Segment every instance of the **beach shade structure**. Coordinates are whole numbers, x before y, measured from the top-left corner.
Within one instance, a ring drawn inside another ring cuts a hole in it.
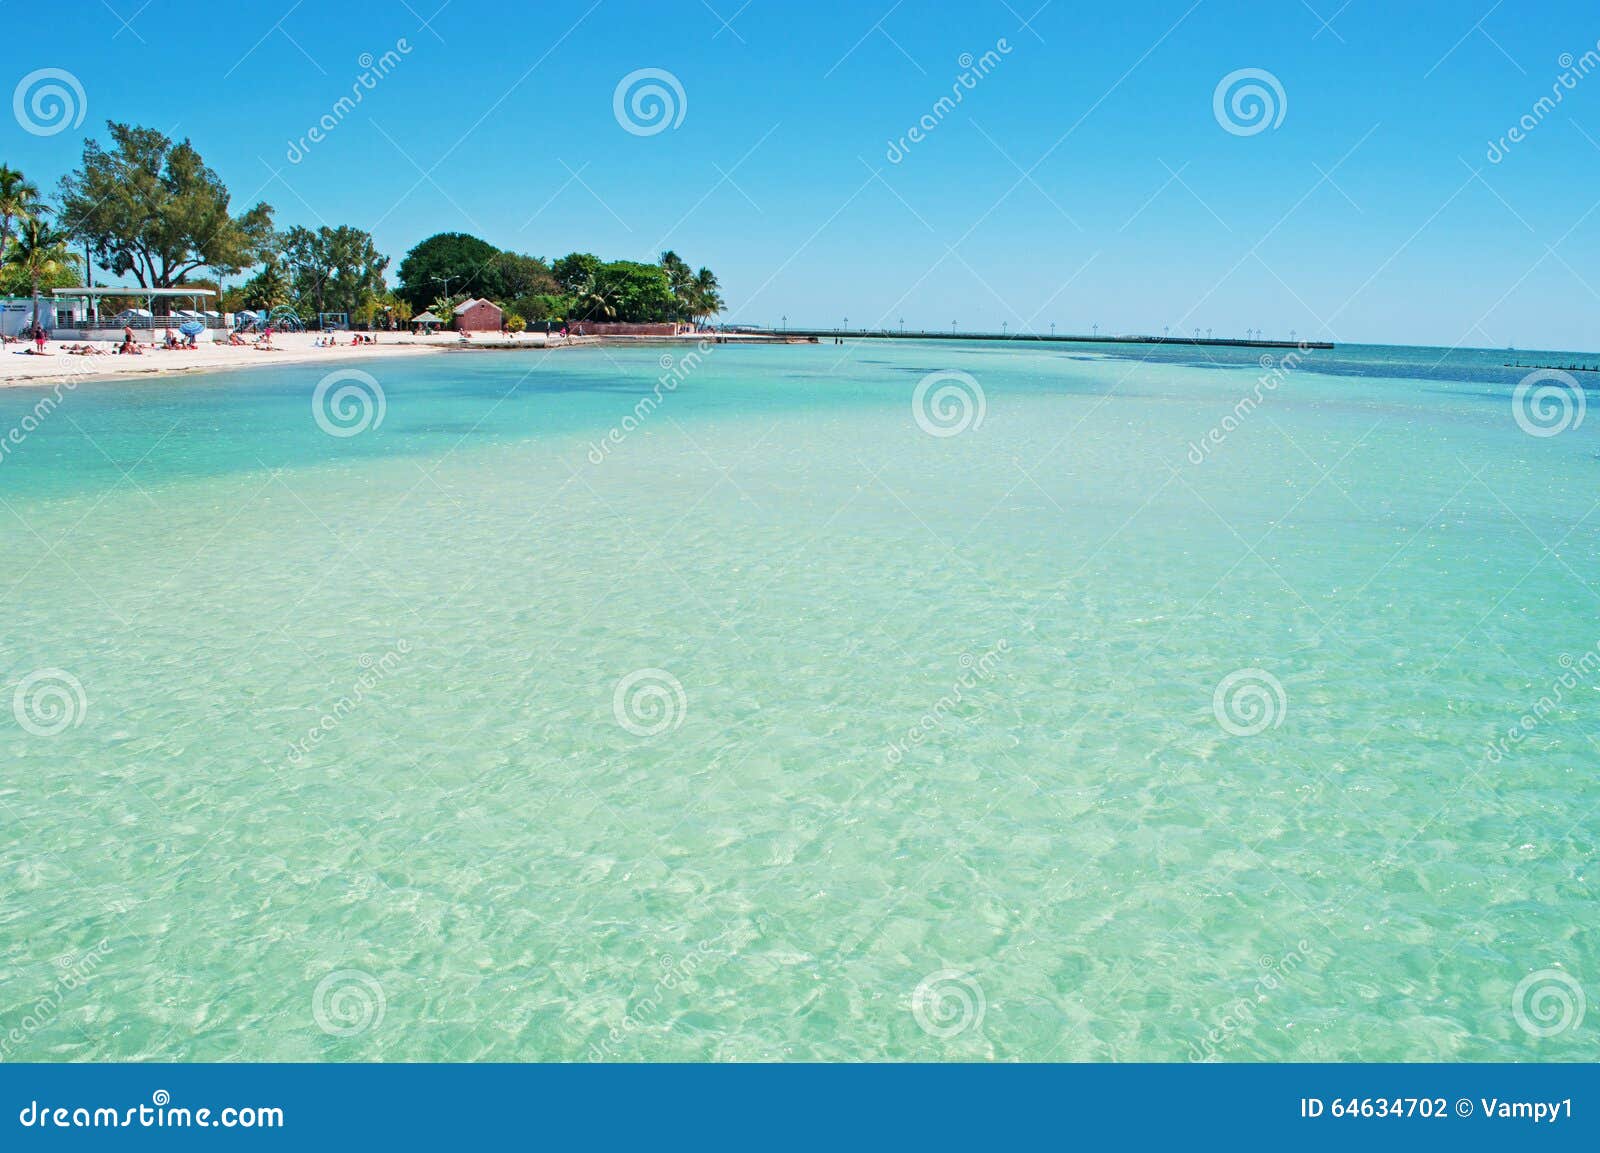
[[[178,332],[186,336],[197,336],[205,331],[206,326],[202,321],[190,319],[185,321],[179,325]]]
[[[419,328],[426,329],[437,326],[442,323],[441,320],[430,312],[425,312],[417,316],[413,317],[410,323]]]

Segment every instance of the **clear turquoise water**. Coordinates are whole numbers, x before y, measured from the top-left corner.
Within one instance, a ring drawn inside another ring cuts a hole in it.
[[[458,355],[370,363],[387,401],[382,425],[346,439],[319,430],[309,402],[321,370],[292,367],[171,382],[83,384],[0,462],[6,612],[0,622],[0,1057],[7,1059],[486,1059],[1595,1060],[1600,1009],[1551,1037],[1522,1028],[1512,1006],[1524,977],[1556,968],[1600,999],[1594,892],[1598,677],[1580,677],[1504,756],[1487,750],[1600,641],[1599,418],[1547,439],[1517,427],[1504,354],[1353,348],[1311,355],[1197,465],[1190,450],[1262,377],[1257,354],[932,343],[717,349],[608,453],[594,447],[660,378],[659,350]],[[929,436],[912,417],[917,381],[945,368],[969,372],[985,392],[983,423],[952,437]],[[64,670],[83,688],[54,736],[13,723],[13,690],[38,670]],[[1218,723],[1212,694],[1239,669],[1282,685],[1264,732],[1239,737]],[[617,721],[613,692],[638,670],[666,689]],[[0,429],[16,427],[39,393],[0,391]]]

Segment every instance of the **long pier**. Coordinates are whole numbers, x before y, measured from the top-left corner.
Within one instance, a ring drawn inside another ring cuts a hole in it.
[[[1336,346],[1331,342],[1266,340],[1260,339],[1130,335],[1101,337],[1096,335],[1019,333],[1011,334],[984,332],[905,331],[882,329],[858,330],[798,328],[763,329],[755,330],[773,336],[806,339],[896,339],[1108,344],[1164,345],[1255,349],[1308,349],[1331,350]]]

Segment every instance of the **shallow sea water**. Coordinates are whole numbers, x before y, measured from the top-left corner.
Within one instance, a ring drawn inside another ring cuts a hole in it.
[[[458,355],[364,363],[384,392],[383,423],[345,438],[321,430],[310,399],[325,368],[293,367],[167,382],[81,384],[0,462],[5,608],[0,624],[0,1029],[5,1059],[526,1060],[894,1059],[1109,1060],[1596,1060],[1596,1019],[1560,1024],[1574,984],[1600,999],[1593,870],[1600,830],[1600,669],[1583,659],[1600,644],[1600,461],[1594,419],[1549,438],[1522,431],[1503,354],[1362,348],[1308,354],[1205,455],[1192,450],[1268,372],[1251,352],[861,341],[844,346],[713,347],[627,432],[621,425],[664,373],[661,349]],[[982,423],[934,437],[915,418],[917,382],[944,369],[967,372],[983,393]],[[40,393],[0,392],[0,427],[17,427]]]

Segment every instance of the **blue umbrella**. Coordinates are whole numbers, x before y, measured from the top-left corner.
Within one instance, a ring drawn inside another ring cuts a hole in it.
[[[185,336],[196,336],[205,331],[205,326],[202,322],[194,320],[188,320],[179,325],[178,331]]]

